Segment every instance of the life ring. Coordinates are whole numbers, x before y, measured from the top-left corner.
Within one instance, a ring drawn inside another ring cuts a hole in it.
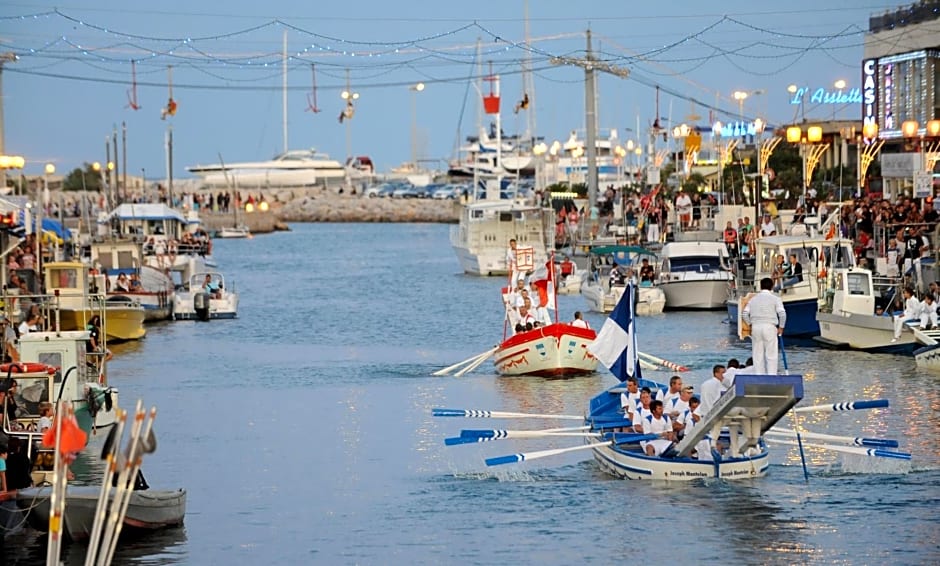
[[[10,374],[11,373],[45,373],[51,375],[57,371],[57,367],[37,362],[14,362],[8,363],[0,364],[0,373]]]

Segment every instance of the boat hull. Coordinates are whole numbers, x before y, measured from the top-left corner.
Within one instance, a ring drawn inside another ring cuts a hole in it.
[[[894,334],[893,319],[889,317],[870,315],[863,315],[851,313],[839,314],[820,312],[816,314],[820,327],[820,336],[818,341],[829,346],[860,350],[876,353],[912,353],[917,344],[916,339],[911,331],[905,330],[896,342],[892,342]]]
[[[726,272],[709,273],[707,278],[701,277],[662,281],[659,286],[665,294],[665,309],[670,310],[716,310],[725,308],[727,300],[731,274]]]
[[[816,318],[818,307],[818,299],[804,299],[795,301],[783,301],[785,310],[787,314],[787,320],[783,336],[790,338],[808,338],[820,335],[819,323]],[[726,300],[729,324],[729,331],[733,334],[739,334],[738,330],[740,315],[740,297]]]
[[[130,306],[126,307],[115,307],[109,306],[106,310],[106,314],[104,318],[104,328],[108,341],[116,342],[142,339],[147,334],[143,324],[147,314],[143,308]],[[95,314],[90,310],[71,310],[61,309],[60,314],[60,329],[65,331],[78,330],[85,330],[88,322]]]
[[[499,375],[512,376],[528,375],[546,377],[562,377],[589,374],[597,370],[598,361],[587,349],[597,335],[593,330],[576,327],[566,324],[555,323],[529,331],[519,333],[501,343],[495,354],[495,364]]]
[[[209,320],[222,319],[232,319],[237,318],[238,296],[235,292],[224,292],[222,299],[210,299],[208,316]],[[194,307],[194,298],[192,293],[187,291],[180,291],[175,294],[173,316],[174,320],[196,320],[200,318],[197,313]]]
[[[595,459],[603,471],[612,476],[622,479],[672,481],[691,481],[705,478],[740,479],[763,477],[769,468],[769,458],[766,449],[751,457],[728,459],[718,462],[688,458],[678,458],[672,459],[648,456],[640,453],[604,445],[592,449]]]
[[[186,490],[152,490],[134,491],[130,498],[124,522],[124,527],[146,530],[154,530],[183,524],[186,506]],[[65,531],[72,540],[84,540],[89,538],[92,530],[100,488],[95,486],[67,486],[64,520]],[[30,525],[39,530],[48,531],[51,487],[45,486],[24,489],[17,492],[17,502],[22,509],[31,509],[28,518]]]
[[[620,299],[625,288],[616,286],[611,288],[610,292],[605,292],[601,286],[595,283],[582,283],[581,293],[588,304],[590,310],[594,312],[609,313],[613,311]],[[663,312],[667,302],[665,293],[659,287],[638,287],[635,305],[635,313],[639,316],[647,316],[659,314]]]

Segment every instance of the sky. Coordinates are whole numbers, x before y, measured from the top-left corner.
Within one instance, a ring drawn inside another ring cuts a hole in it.
[[[169,0],[153,3],[101,0],[42,2],[11,0],[0,6],[0,53],[14,53],[19,59],[4,65],[2,76],[5,152],[26,157],[26,174],[38,174],[49,161],[62,173],[93,161],[106,162],[105,141],[126,124],[128,173],[158,180],[166,176],[165,132],[173,127],[173,177],[187,177],[186,165],[264,160],[282,151],[283,43],[287,37],[288,135],[290,149],[314,148],[342,161],[348,153],[370,156],[381,172],[411,159],[413,149],[424,159],[437,159],[442,166],[455,155],[456,143],[478,131],[479,95],[471,79],[492,70],[499,75],[503,101],[502,124],[507,133],[524,131],[533,109],[536,135],[564,142],[572,130],[584,128],[584,73],[580,68],[552,63],[552,57],[584,58],[585,32],[590,27],[596,58],[630,72],[626,79],[604,74],[598,80],[599,125],[604,138],[613,127],[622,141],[645,134],[656,113],[656,85],[660,86],[659,113],[663,125],[759,117],[773,125],[792,122],[798,113],[786,86],[834,89],[835,80],[846,80],[846,90],[859,87],[864,36],[869,16],[900,4],[875,0],[794,0],[783,2],[670,0],[666,2],[518,0],[464,2],[369,0],[350,2],[187,2]],[[806,119],[860,118],[859,105],[816,105],[805,99]],[[359,94],[353,119],[339,124],[348,71],[350,90]],[[161,111],[171,94],[178,107],[174,116],[161,120]],[[514,115],[511,106],[528,92],[531,109]],[[529,69],[533,88],[523,89],[524,69]],[[529,6],[529,41],[526,45],[525,8]],[[750,93],[741,103],[733,98],[734,91]],[[426,85],[420,93],[410,88],[420,81]]]

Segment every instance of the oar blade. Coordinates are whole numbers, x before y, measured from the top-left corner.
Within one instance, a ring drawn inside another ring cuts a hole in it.
[[[490,458],[486,459],[485,462],[487,466],[495,466],[513,463],[521,462],[525,460],[525,455],[520,453],[519,454],[515,454]]]
[[[445,438],[445,445],[450,446],[474,443],[486,442],[487,441],[494,440],[493,438],[481,437],[452,437],[448,438]]]
[[[886,399],[878,399],[876,400],[865,400],[837,403],[825,405],[818,405],[806,407],[798,407],[793,410],[798,413],[813,412],[835,412],[855,410],[873,409],[878,408],[887,408],[890,402]]]

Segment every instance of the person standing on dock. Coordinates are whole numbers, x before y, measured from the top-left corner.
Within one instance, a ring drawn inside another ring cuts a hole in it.
[[[782,335],[786,322],[786,313],[781,298],[771,292],[774,284],[772,279],[766,277],[760,280],[761,291],[746,304],[743,313],[743,320],[751,326],[752,354],[754,361],[754,373],[777,375],[778,337]]]

